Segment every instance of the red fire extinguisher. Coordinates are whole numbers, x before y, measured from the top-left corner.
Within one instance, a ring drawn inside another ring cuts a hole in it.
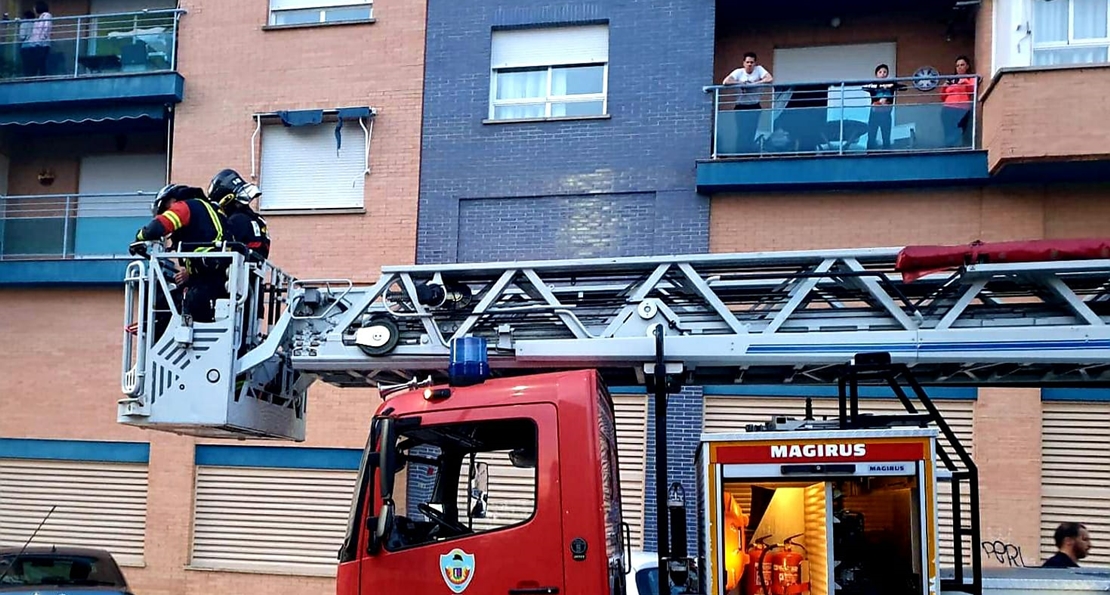
[[[798,595],[809,592],[809,583],[802,583],[802,564],[807,557],[794,548],[800,548],[805,551],[804,546],[793,543],[793,539],[803,536],[799,534],[790,537],[785,540],[781,550],[769,555],[771,565],[773,569],[771,580],[771,595]]]
[[[764,543],[770,536],[769,534],[754,540],[747,553],[748,559],[743,576],[743,583],[742,594],[747,595],[769,595],[769,591],[772,580],[772,566],[768,554],[769,548]]]

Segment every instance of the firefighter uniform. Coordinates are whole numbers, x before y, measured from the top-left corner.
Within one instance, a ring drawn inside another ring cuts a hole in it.
[[[225,239],[227,220],[220,211],[205,198],[202,189],[170,184],[161,191],[155,201],[153,209],[155,217],[137,232],[131,252],[136,253],[136,244],[168,238],[173,240],[175,251],[201,253],[215,251]],[[182,263],[189,277],[184,284],[182,311],[198,322],[213,322],[215,314],[214,301],[227,295],[225,280],[228,263],[226,259],[186,258]]]
[[[228,230],[235,241],[245,244],[248,248],[257,253],[264,259],[268,259],[271,243],[265,219],[257,213],[248,205],[232,201],[230,208],[225,209],[228,221]]]

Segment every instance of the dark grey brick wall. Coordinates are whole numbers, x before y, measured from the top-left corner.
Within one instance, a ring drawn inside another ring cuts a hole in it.
[[[710,154],[711,98],[700,89],[712,82],[715,0],[600,0],[592,2],[552,2],[537,0],[429,0],[417,260],[422,263],[510,259],[526,253],[541,253],[544,258],[704,252],[708,250],[709,199],[695,193],[695,161]],[[482,124],[488,116],[490,42],[493,28],[533,25],[577,24],[607,22],[609,27],[608,119],[501,124]],[[526,224],[530,232],[501,233],[514,220]],[[600,220],[581,226],[581,213],[592,210]],[[487,219],[499,215],[499,224]]]
[[[704,395],[702,387],[686,387],[679,393],[668,396],[667,419],[667,472],[668,485],[679,481],[685,492],[685,502],[687,529],[687,548],[690,555],[698,555],[698,503],[699,499],[695,458],[703,426]],[[656,520],[656,511],[655,400],[654,396],[648,396],[647,449],[645,476],[645,504],[644,551],[656,552],[658,543],[658,528]]]

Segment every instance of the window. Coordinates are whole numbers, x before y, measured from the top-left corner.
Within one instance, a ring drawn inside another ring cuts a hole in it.
[[[365,21],[372,18],[372,2],[368,0],[270,0],[270,10],[269,25],[294,25],[359,21]]]
[[[597,116],[607,114],[608,28],[605,24],[586,26],[498,31],[493,32],[491,55],[491,97],[489,119],[502,120]]]
[[[532,518],[536,510],[537,479],[536,462],[538,443],[536,425],[530,419],[512,419],[443,426],[428,425],[402,433],[398,445],[402,466],[398,471],[395,490],[407,485],[406,501],[396,510],[392,532],[386,539],[385,548],[392,551],[522,525]]]
[[[1033,64],[1039,66],[1074,64],[1104,63],[1110,60],[1108,53],[1110,49],[1110,0],[1033,0]]]
[[[361,209],[364,204],[365,175],[367,167],[367,137],[356,121],[353,133],[349,122],[344,128],[341,143],[337,146],[334,123],[288,127],[280,124],[262,126],[261,173],[259,185],[263,192],[259,206],[265,210]]]

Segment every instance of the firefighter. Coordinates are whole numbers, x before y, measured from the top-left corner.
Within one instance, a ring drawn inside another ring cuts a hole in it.
[[[129,251],[133,255],[145,255],[145,242],[169,239],[173,242],[175,251],[201,253],[217,250],[225,239],[226,219],[206,198],[202,189],[170,183],[159,191],[152,205],[153,219],[138,231]],[[198,322],[213,322],[215,315],[214,300],[227,296],[225,281],[228,260],[218,258],[210,259],[191,257],[182,259],[183,269],[177,272],[174,281],[183,288],[182,311]],[[156,338],[162,334],[156,331]]]
[[[264,259],[268,259],[271,241],[268,232],[266,221],[250,207],[250,203],[262,195],[257,186],[244,180],[237,172],[231,169],[224,169],[211,179],[208,191],[208,199],[217,204],[228,219],[228,229],[234,240],[245,245]]]
[[[259,256],[263,259],[268,259],[271,243],[265,219],[258,214],[250,207],[250,203],[261,195],[261,191],[252,183],[247,182],[233,169],[224,169],[213,177],[208,187],[208,197],[228,217],[228,229],[234,241],[243,244],[251,250],[251,254]],[[255,343],[259,334],[251,325],[249,308],[244,307],[243,318],[243,337],[239,351],[241,356]],[[265,289],[256,296],[256,317],[259,321],[264,318],[265,299]]]

